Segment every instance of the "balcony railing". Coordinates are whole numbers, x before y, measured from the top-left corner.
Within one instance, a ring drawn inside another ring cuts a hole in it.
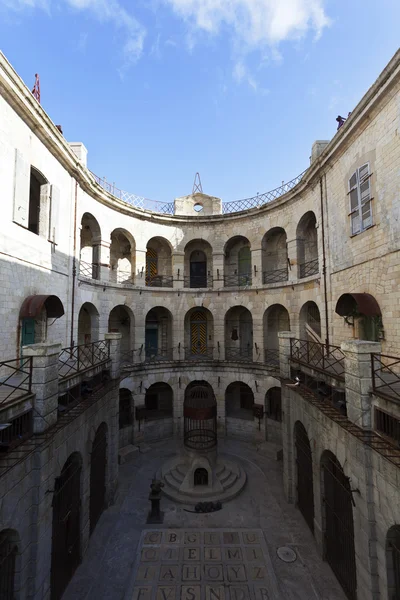
[[[283,269],[279,269],[267,271],[263,272],[263,284],[269,284],[287,281],[288,277],[288,268],[286,267]]]
[[[382,397],[391,400],[400,400],[400,358],[386,355],[376,354],[371,354],[372,372],[372,382],[373,392]]]
[[[252,285],[252,273],[247,273],[245,274],[238,274],[224,275],[224,287],[247,287]]]
[[[279,350],[277,349],[268,349],[268,348],[264,350],[264,363],[272,367],[279,368],[280,363],[279,360]]]
[[[214,356],[214,348],[210,347],[194,349],[190,347],[189,348],[185,347],[184,350],[184,354],[185,360],[201,361],[204,360],[213,360]]]
[[[344,360],[345,356],[340,347],[336,346],[322,344],[306,340],[291,339],[291,360],[310,368],[318,370],[334,378],[344,381],[344,371],[345,373]]]
[[[191,275],[189,276],[184,276],[184,288],[213,288],[213,275]]]
[[[173,276],[159,275],[158,273],[157,275],[146,277],[146,287],[151,287],[172,288],[173,286]]]
[[[32,394],[32,357],[25,357],[27,358],[14,359],[6,361],[0,362],[0,407],[13,402],[22,400]]]
[[[108,340],[104,340],[91,343],[62,349],[59,356],[58,366],[59,368],[59,376],[62,379],[81,372],[93,367],[100,365],[110,359],[110,349]]]
[[[10,422],[0,426],[0,452],[5,452],[15,447],[31,436],[33,432],[33,411],[29,410],[23,414],[11,419]]]
[[[148,347],[145,349],[144,358],[145,362],[160,361],[173,360],[173,348],[164,349]]]
[[[308,262],[299,265],[299,278],[305,278],[319,273],[319,263],[318,258],[316,258]]]
[[[79,276],[83,278],[92,279],[99,279],[100,273],[100,266],[97,264],[91,263],[87,263],[83,261],[79,261]]]
[[[114,275],[115,278],[117,283],[120,284],[132,286],[134,285],[134,276],[132,272],[131,271],[127,271],[117,270],[115,274]]]
[[[244,361],[253,361],[253,354],[252,347],[250,345],[244,348],[226,347],[225,350],[225,360]]]

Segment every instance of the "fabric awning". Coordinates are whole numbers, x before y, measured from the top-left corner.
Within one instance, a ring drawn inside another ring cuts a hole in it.
[[[349,293],[341,295],[336,305],[335,312],[341,316],[347,316],[352,315],[356,312],[365,316],[381,316],[381,310],[376,300],[372,295],[365,293]]]
[[[20,318],[33,318],[39,316],[44,306],[46,309],[48,319],[49,318],[58,318],[64,315],[65,311],[61,301],[56,295],[34,295],[26,297],[22,304],[19,315]]]

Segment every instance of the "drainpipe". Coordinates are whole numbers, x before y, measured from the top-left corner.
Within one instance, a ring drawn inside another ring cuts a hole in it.
[[[320,194],[321,216],[322,240],[322,246],[323,260],[322,269],[324,292],[325,316],[326,337],[325,340],[326,347],[328,352],[329,344],[329,327],[328,310],[327,287],[326,261],[325,242],[325,233],[324,214],[323,191],[323,182],[321,176],[320,183]],[[326,185],[326,178],[325,183]]]
[[[70,347],[74,346],[74,318],[75,296],[76,270],[76,229],[77,207],[78,183],[79,182],[75,181],[75,191],[74,214],[73,250],[72,275],[72,290],[71,313],[71,320],[70,343]]]

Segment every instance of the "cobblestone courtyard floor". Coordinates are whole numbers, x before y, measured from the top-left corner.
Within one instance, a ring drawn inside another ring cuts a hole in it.
[[[121,466],[118,495],[115,504],[104,512],[91,538],[87,554],[66,591],[62,600],[345,600],[345,596],[331,570],[318,556],[314,539],[299,511],[284,499],[281,470],[282,463],[276,461],[277,446],[267,443],[257,446],[237,441],[220,442],[219,451],[238,460],[247,473],[248,479],[244,491],[235,499],[225,504],[220,512],[206,514],[196,514],[184,510],[192,507],[176,504],[163,497],[164,524],[156,526],[145,525],[149,507],[148,494],[152,478],[164,460],[175,453],[176,442],[172,441],[152,445],[150,451],[137,456],[133,462]],[[291,549],[297,554],[295,562],[284,562],[276,552],[282,545]]]

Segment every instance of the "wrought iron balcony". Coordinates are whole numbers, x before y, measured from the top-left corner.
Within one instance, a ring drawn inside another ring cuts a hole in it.
[[[319,273],[319,263],[318,258],[315,258],[315,259],[299,265],[299,278],[305,278]]]
[[[100,275],[100,267],[98,264],[92,263],[87,263],[83,261],[79,261],[79,275],[81,278],[94,279],[99,279]]]
[[[145,362],[160,361],[173,360],[173,349],[171,348],[165,349],[159,348],[145,347],[145,356],[144,358]]]
[[[269,284],[287,281],[288,277],[288,269],[286,266],[284,269],[280,269],[270,270],[263,272],[263,284]]]
[[[373,353],[375,354],[371,354],[372,374],[372,387],[374,393],[386,399],[400,401],[400,358],[391,356]]]
[[[110,349],[108,340],[104,340],[91,343],[62,349],[59,356],[58,365],[60,378],[63,379],[69,376],[79,373],[88,369],[99,365],[109,360],[110,356]]]
[[[252,346],[249,345],[243,348],[229,347],[225,347],[225,360],[244,361],[253,361],[253,355]]]
[[[146,277],[146,287],[151,287],[172,288],[173,286],[173,276],[169,276],[157,274],[157,275],[150,276]]]
[[[11,419],[9,423],[7,423],[5,427],[1,426],[0,431],[0,452],[5,452],[17,446],[31,436],[33,432],[33,410],[28,410],[23,414]]]
[[[22,400],[32,394],[32,357],[25,357],[0,362],[0,408],[13,402]]]
[[[279,360],[279,350],[277,349],[270,349],[266,348],[264,351],[264,363],[270,366],[275,368],[279,368],[280,363]]]
[[[307,340],[291,339],[291,359],[292,361],[310,368],[318,370],[334,378],[344,381],[344,371],[345,373],[344,362],[345,357],[340,347],[331,345],[327,345]]]
[[[250,272],[245,274],[238,274],[224,275],[224,287],[247,287],[252,285],[252,275]]]
[[[214,347],[202,347],[194,348],[190,347],[188,348],[184,348],[184,354],[185,360],[199,361],[206,360],[213,360],[214,356]]]
[[[184,276],[184,288],[213,288],[213,275],[191,275],[189,276]]]

